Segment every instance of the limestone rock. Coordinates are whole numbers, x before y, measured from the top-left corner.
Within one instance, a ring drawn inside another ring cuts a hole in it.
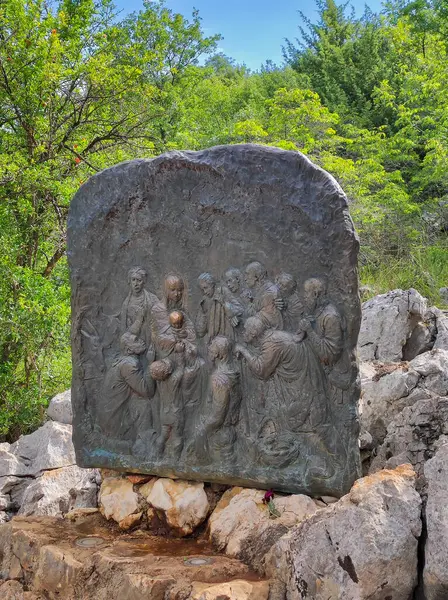
[[[158,512],[159,516],[162,515],[169,527],[173,529],[178,535],[183,536],[191,534],[207,517],[209,510],[209,504],[207,496],[205,492],[203,483],[191,482],[179,480],[173,480],[166,478],[162,478],[154,480],[140,489],[140,493],[146,493],[146,499]]]
[[[31,434],[19,438],[19,440],[10,446],[9,452],[17,458],[20,464],[20,472],[9,472],[11,474],[36,476],[45,470],[53,469],[72,465],[76,464],[76,460],[72,440],[72,427],[69,425],[49,421]]]
[[[38,591],[43,591],[55,594],[56,593],[62,598],[76,598],[72,590],[85,569],[83,564],[73,556],[71,552],[66,548],[63,550],[55,545],[47,545],[40,548],[38,566],[34,580],[34,588]]]
[[[281,516],[275,519],[270,519],[268,507],[262,503],[264,492],[259,490],[236,487],[225,492],[210,518],[208,525],[209,536],[215,547],[226,552],[229,556],[241,558],[254,568],[262,572],[264,557],[273,544],[293,526],[317,512],[317,506],[310,497],[302,495],[295,495],[275,498],[274,503]]]
[[[214,584],[193,582],[190,600],[268,600],[269,594],[269,583],[265,581],[261,582],[252,582],[241,580],[236,580],[231,582]]]
[[[427,538],[425,546],[424,589],[427,600],[437,600],[448,597],[448,508],[447,504],[448,490],[448,443],[439,449],[434,457],[427,462],[424,467],[424,472],[427,483],[427,497],[426,512]]]
[[[0,597],[4,600],[23,600],[23,596],[24,592],[23,587],[18,581],[11,580],[1,584],[0,582]]]
[[[71,390],[69,389],[57,395],[51,399],[49,406],[47,410],[47,414],[50,419],[57,422],[65,424],[71,424],[73,418],[71,400]]]
[[[403,349],[417,323],[424,320],[424,316],[427,310],[426,300],[416,290],[412,289],[406,291],[398,289],[375,297],[364,303],[362,307],[362,320],[358,343],[358,351],[360,360],[365,361],[375,360],[390,361],[401,361],[403,357]]]
[[[95,508],[97,504],[97,496],[98,488],[96,482],[96,469],[82,469],[74,465],[67,467],[46,471],[26,488],[20,509],[18,514],[26,516],[37,515],[62,516],[73,509],[82,508]]]
[[[25,475],[27,474],[27,470],[26,465],[21,462],[18,458],[11,450],[11,444],[5,442],[0,444],[0,478],[2,479],[6,477]]]
[[[448,305],[448,287],[443,287],[439,289],[439,293],[441,297],[444,304]]]
[[[108,520],[112,519],[118,523],[122,522],[125,518],[139,512],[138,494],[134,492],[132,483],[124,478],[107,478],[102,481],[99,496],[99,505],[100,511]]]
[[[384,467],[392,467],[402,463],[411,463],[418,475],[422,475],[425,462],[433,456],[440,445],[448,439],[448,397],[440,397],[436,396],[420,400],[413,405],[404,409],[389,425],[387,429],[387,434],[381,446],[377,449],[377,453],[370,466],[370,472],[375,472]]]
[[[448,350],[438,349],[434,349],[429,352],[422,354],[409,363],[409,367],[420,375],[422,379],[419,383],[420,387],[440,396],[448,395]]]
[[[407,404],[415,401],[410,394],[420,380],[420,374],[416,371],[411,369],[406,366],[402,366],[392,372],[381,377],[372,379],[364,382],[359,408],[361,422],[363,430],[367,430],[373,437],[376,444],[384,439],[387,425],[394,416],[400,412]]]
[[[122,600],[165,600],[167,591],[175,582],[175,578],[164,576],[156,577],[145,574],[133,573],[127,575],[118,597]]]
[[[430,310],[434,316],[436,330],[437,330],[436,336],[436,340],[434,344],[434,349],[439,349],[448,350],[448,317],[447,313],[442,311],[438,308],[432,307]]]
[[[286,585],[289,600],[384,600],[389,597],[395,600],[409,600],[417,580],[417,545],[421,530],[421,499],[414,486],[415,474],[410,465],[404,465],[393,471],[385,470],[357,481],[350,492],[334,505],[304,521],[277,542],[266,558],[267,575],[281,579]]]

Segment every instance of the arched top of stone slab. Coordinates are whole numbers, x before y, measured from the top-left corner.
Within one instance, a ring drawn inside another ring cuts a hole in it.
[[[309,492],[341,495],[359,474],[356,404],[359,392],[355,351],[360,319],[357,272],[358,240],[348,212],[347,198],[334,178],[299,153],[251,144],[217,147],[197,152],[169,152],[153,159],[125,162],[97,174],[81,187],[71,203],[68,226],[68,254],[72,280],[74,440],[80,465],[101,466],[173,476]]]

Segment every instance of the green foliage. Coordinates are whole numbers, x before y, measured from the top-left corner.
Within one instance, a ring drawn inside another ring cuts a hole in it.
[[[53,393],[70,384],[70,370],[68,350],[69,292],[67,269],[64,258],[67,209],[71,198],[81,183],[94,172],[126,159],[163,151],[170,147],[178,119],[178,89],[194,69],[200,55],[212,51],[219,36],[207,38],[202,35],[199,17],[195,12],[191,22],[165,8],[162,2],[145,2],[143,10],[119,23],[110,0],[61,0],[50,5],[42,0],[4,0],[0,6],[0,362],[0,436],[13,436],[34,426],[41,416],[41,407]]]
[[[437,290],[448,282],[448,178],[448,37],[448,13],[445,0],[390,0],[381,16],[367,10],[360,20],[333,0],[318,0],[319,18],[314,24],[302,15],[301,40],[287,41],[284,50],[286,65],[279,67],[268,61],[255,73],[221,53],[213,54],[220,36],[204,37],[197,10],[190,20],[166,8],[163,2],[144,1],[142,10],[120,21],[110,0],[2,0],[0,14],[0,436],[10,439],[33,428],[39,421],[49,396],[69,385],[69,290],[65,251],[66,216],[70,200],[77,189],[92,173],[126,159],[154,155],[169,149],[199,149],[219,144],[253,142],[304,152],[335,176],[347,193],[361,242],[361,275],[378,293],[394,287],[415,287],[435,301],[440,301]]]

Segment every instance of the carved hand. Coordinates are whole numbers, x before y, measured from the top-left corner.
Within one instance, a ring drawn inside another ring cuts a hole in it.
[[[302,318],[299,323],[299,330],[309,332],[313,329],[312,328],[310,321],[306,318]]]
[[[285,301],[281,298],[276,298],[274,301],[275,307],[281,311],[282,311],[285,309],[286,305]]]
[[[184,342],[177,342],[174,347],[174,351],[178,353],[180,353],[184,351],[185,350],[185,346]]]
[[[235,327],[238,325],[239,321],[237,316],[233,316],[235,317],[232,317],[230,321],[232,326]]]
[[[234,352],[237,358],[240,358],[244,356],[245,350],[244,346],[240,345],[241,344],[236,344],[235,349],[234,347]]]
[[[153,362],[155,359],[155,350],[153,346],[150,346],[146,354],[146,358],[147,358],[149,364]]]

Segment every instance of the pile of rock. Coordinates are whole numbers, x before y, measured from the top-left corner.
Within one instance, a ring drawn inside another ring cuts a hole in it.
[[[361,330],[359,340],[359,353],[361,360],[361,396],[360,405],[361,437],[360,441],[365,472],[373,473],[384,467],[392,467],[405,463],[412,463],[419,477],[423,475],[424,462],[434,456],[439,447],[448,441],[448,319],[445,313],[434,307],[428,309],[426,299],[413,289],[406,291],[398,290],[373,298],[364,304]],[[424,479],[420,477],[419,485],[424,486]]]
[[[0,522],[5,522],[15,514],[26,515],[45,515],[62,516],[74,508],[97,506],[97,494],[100,481],[99,472],[94,469],[82,469],[77,466],[72,438],[70,390],[53,398],[47,412],[50,420],[32,434],[20,437],[14,444],[4,443],[0,444]]]
[[[91,598],[106,598],[112,581],[122,588],[123,598],[168,598],[175,600],[323,600],[364,600],[409,599],[418,587],[427,600],[448,597],[448,510],[445,505],[448,488],[448,318],[444,312],[427,306],[427,301],[414,290],[397,290],[364,302],[359,348],[362,385],[360,408],[361,434],[360,441],[365,475],[345,497],[313,499],[302,495],[275,495],[275,513],[265,504],[264,491],[118,473],[77,468],[71,438],[71,411],[69,391],[54,398],[48,410],[49,420],[42,428],[12,444],[0,444],[0,519],[7,520],[14,514],[66,516],[69,523],[99,506],[99,512],[123,533],[133,530],[173,538],[206,537],[217,551],[227,556],[220,572],[223,583],[213,584],[217,571],[210,571],[210,581],[179,567],[179,576],[153,575],[160,567],[139,558],[137,573],[135,559],[112,559],[114,552],[108,547],[89,557],[78,554],[68,566],[69,547],[58,555],[56,539],[41,539],[39,556],[33,564],[16,559],[20,548],[19,521],[0,527],[0,554],[3,558],[1,597],[32,600],[65,590],[67,600],[76,600],[91,585]],[[43,517],[32,526],[47,532],[51,517]],[[253,569],[262,580],[251,580],[245,568]],[[39,575],[49,568],[58,582]],[[100,580],[103,595],[95,596]]]

